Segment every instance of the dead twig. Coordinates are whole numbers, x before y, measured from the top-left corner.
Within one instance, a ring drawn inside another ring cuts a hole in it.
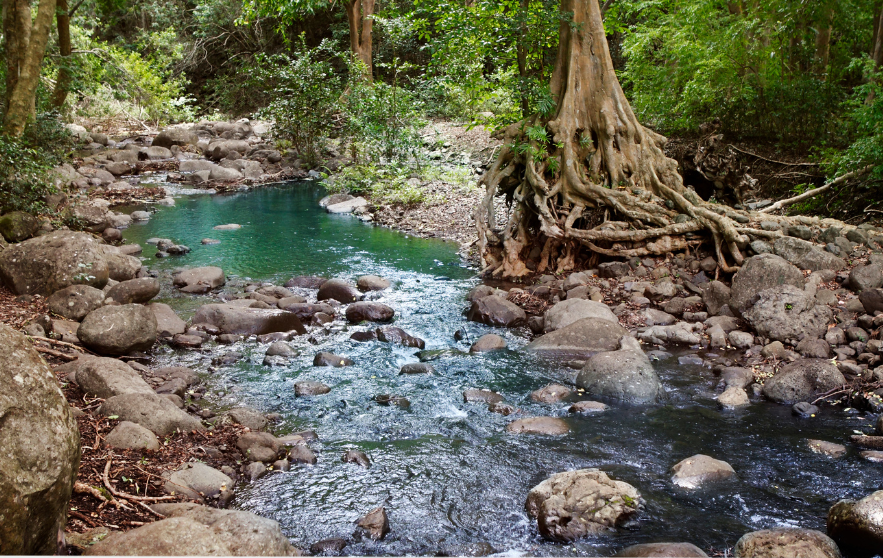
[[[816,196],[828,190],[833,187],[844,183],[851,179],[869,172],[873,168],[873,164],[862,169],[839,176],[830,182],[818,188],[813,189],[796,196],[779,201],[767,207],[760,210],[760,213],[770,213],[784,207]]]
[[[54,357],[70,362],[78,359],[77,357],[51,349],[34,345],[34,349],[41,353],[47,354]]]

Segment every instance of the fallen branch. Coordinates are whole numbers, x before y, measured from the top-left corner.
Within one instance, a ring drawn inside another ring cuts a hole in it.
[[[33,340],[41,341],[46,342],[53,345],[71,348],[80,352],[86,352],[84,348],[71,343],[66,342],[46,337],[38,336],[28,336]]]
[[[33,347],[39,352],[53,356],[69,362],[73,361],[78,359],[78,357],[57,351],[48,348],[37,346]]]
[[[140,506],[150,513],[164,520],[166,516],[155,511],[151,507],[144,503],[144,501],[159,501],[163,500],[178,499],[175,497],[143,497],[133,496],[116,491],[112,486],[109,480],[109,472],[112,460],[108,459],[104,470],[103,481],[107,489],[115,496],[120,499],[129,503],[134,503]]]
[[[862,169],[839,176],[830,182],[820,187],[808,191],[796,196],[779,201],[766,208],[761,209],[759,213],[770,213],[784,207],[816,196],[826,191],[835,186],[842,184],[847,181],[858,176],[865,174],[873,168],[873,164]]]
[[[87,523],[91,527],[97,527],[98,523],[94,522],[92,519],[76,510],[69,510],[69,515],[73,517],[77,518]]]
[[[774,160],[770,159],[754,153],[744,150],[740,149],[734,145],[730,144],[730,147],[736,151],[754,157],[761,159],[765,161],[777,164],[789,166],[820,166],[816,163],[792,163]]]

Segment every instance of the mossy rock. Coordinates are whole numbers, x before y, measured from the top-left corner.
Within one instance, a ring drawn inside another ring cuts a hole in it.
[[[39,223],[35,217],[25,212],[17,211],[3,215],[0,219],[0,233],[8,242],[19,242],[27,239],[35,235],[39,228]]]

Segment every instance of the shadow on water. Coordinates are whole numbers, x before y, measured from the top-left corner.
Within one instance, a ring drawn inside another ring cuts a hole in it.
[[[348,340],[352,332],[369,328],[338,323],[291,342],[300,354],[286,367],[267,368],[261,364],[266,347],[252,342],[199,353],[161,350],[160,360],[186,363],[207,374],[209,402],[221,408],[244,404],[282,415],[281,433],[310,427],[318,432],[318,464],[275,473],[240,489],[233,505],[277,520],[294,543],[303,546],[328,537],[349,537],[359,516],[379,505],[387,506],[392,530],[386,541],[356,541],[346,548],[350,554],[427,554],[466,543],[488,542],[497,550],[542,555],[605,555],[633,543],[687,540],[707,550],[730,548],[745,531],[785,525],[823,530],[827,509],[839,498],[860,497],[880,488],[883,466],[863,461],[853,449],[839,461],[811,453],[804,442],[808,437],[840,442],[854,429],[867,428],[869,421],[829,409],[813,420],[796,419],[787,407],[757,402],[744,411],[722,412],[714,401],[714,379],[710,370],[666,360],[655,363],[668,392],[663,404],[647,407],[614,406],[606,414],[584,417],[567,416],[567,402],[547,406],[530,401],[530,391],[574,374],[558,363],[541,361],[519,350],[528,342],[527,330],[496,330],[464,320],[464,293],[477,283],[474,272],[461,266],[453,244],[413,238],[382,228],[366,226],[353,217],[328,215],[315,205],[324,192],[314,185],[301,184],[229,196],[192,196],[124,232],[127,241],[142,243],[149,267],[166,273],[178,266],[219,265],[233,278],[282,282],[299,273],[353,278],[370,273],[390,278],[395,286],[377,297],[396,309],[395,325],[426,340],[427,349],[457,348],[464,352],[479,335],[492,331],[506,337],[510,349],[483,355],[446,355],[434,361],[435,375],[398,376],[400,365],[417,361],[415,351],[378,342],[358,343]],[[556,471],[595,466],[638,487],[646,501],[644,512],[618,532],[563,545],[543,541],[523,509],[528,490]],[[675,463],[699,452],[730,462],[739,478],[708,489],[689,492],[672,486],[669,470]],[[550,415],[566,417],[572,431],[558,438],[507,435],[504,426],[519,416]],[[483,405],[462,403],[462,389],[481,386],[501,392],[522,413],[508,417],[488,412]],[[194,252],[180,259],[156,260],[144,240],[155,235],[192,246]],[[312,356],[322,349],[353,358],[355,366],[343,368],[313,368]],[[330,395],[295,398],[293,382],[310,379],[332,386]],[[210,300],[165,290],[163,300],[186,312]],[[340,461],[345,449],[366,450],[374,465],[367,469]],[[211,356],[233,349],[246,355],[237,364],[213,370]],[[395,394],[409,398],[411,408],[383,407],[371,400],[377,394]],[[239,231],[213,231],[213,225],[242,223]],[[452,335],[464,328],[469,337],[458,344]],[[201,238],[221,239],[219,245],[201,246]]]

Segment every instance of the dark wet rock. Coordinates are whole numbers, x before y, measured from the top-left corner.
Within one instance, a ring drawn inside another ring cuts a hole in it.
[[[584,318],[565,327],[541,336],[528,345],[525,349],[551,356],[588,357],[597,352],[616,350],[619,346],[620,340],[623,336],[628,335],[628,331],[618,324],[610,321],[596,318]]]
[[[243,358],[242,353],[235,351],[231,351],[217,356],[212,359],[212,364],[222,366],[226,366],[234,364]]]
[[[832,311],[825,305],[816,305],[815,295],[790,285],[783,285],[760,292],[756,303],[744,313],[745,318],[755,329],[760,336],[781,341],[796,340],[807,338],[819,339],[827,332],[827,327],[832,318]]]
[[[553,383],[532,392],[530,396],[533,401],[541,403],[557,403],[570,396],[573,391],[562,385]]]
[[[774,241],[772,246],[775,254],[783,258],[801,269],[813,271],[824,270],[840,270],[846,268],[846,262],[812,243],[795,238],[787,237],[779,237]]]
[[[770,254],[762,254],[748,259],[733,277],[729,305],[736,313],[743,313],[753,306],[759,293],[768,289],[784,285],[791,285],[799,289],[803,289],[805,281],[803,275],[799,269],[781,257]]]
[[[159,280],[149,277],[119,282],[107,291],[107,298],[117,301],[121,304],[146,303],[159,294],[160,290]]]
[[[733,409],[749,405],[750,403],[748,396],[745,390],[742,388],[734,386],[729,386],[726,390],[717,397],[718,404],[725,409]]]
[[[303,381],[295,383],[295,394],[298,396],[310,396],[323,395],[330,392],[330,387],[320,382],[310,381]]]
[[[218,470],[199,462],[189,462],[181,465],[177,470],[168,472],[164,475],[165,483],[163,487],[165,492],[171,494],[182,494],[189,498],[203,502],[207,499],[219,497],[223,491],[234,489],[234,480]]]
[[[287,288],[298,287],[296,288],[314,289],[318,289],[328,280],[327,278],[312,276],[296,276],[287,281],[284,285]]]
[[[317,295],[317,300],[321,301],[330,299],[335,300],[343,304],[349,304],[362,299],[362,293],[355,287],[346,281],[339,279],[331,279],[324,282],[319,289]]]
[[[364,516],[357,522],[357,526],[365,531],[372,540],[383,540],[390,530],[390,528],[387,514],[384,507],[378,507]]]
[[[280,308],[295,314],[300,320],[308,320],[318,313],[324,313],[333,316],[335,313],[334,308],[327,304],[292,303],[283,303],[286,299],[282,299],[277,303]]]
[[[707,554],[696,546],[690,543],[644,543],[630,546],[623,549],[613,556],[616,558],[707,558]]]
[[[250,482],[254,482],[265,476],[268,472],[267,466],[262,462],[258,461],[254,461],[244,467],[244,476],[249,479]]]
[[[528,434],[558,436],[568,434],[570,429],[566,421],[560,418],[554,417],[529,417],[514,421],[506,426],[506,431],[515,434]]]
[[[579,299],[567,299],[556,304],[547,311],[544,316],[544,330],[547,332],[558,330],[584,318],[595,318],[608,320],[617,324],[618,320],[606,304],[589,300]]]
[[[251,308],[225,304],[208,304],[199,308],[193,318],[193,323],[203,323],[212,325],[218,328],[219,333],[230,334],[259,335],[277,332],[295,331],[299,334],[305,334],[306,330],[297,316],[293,313],[281,310]]]
[[[341,367],[353,365],[355,363],[351,359],[328,352],[320,352],[315,355],[313,362],[313,366],[324,366]]]
[[[410,401],[406,398],[401,396],[386,394],[379,395],[376,395],[373,399],[374,401],[383,406],[396,406],[405,409],[410,407]]]
[[[96,357],[84,355],[69,366],[74,366],[76,382],[84,393],[97,396],[103,399],[129,393],[141,393],[151,394],[155,391],[143,380],[139,374],[128,365],[117,359]]]
[[[841,554],[835,542],[823,533],[813,530],[789,528],[778,528],[747,533],[738,540],[734,549],[734,557],[739,558],[780,558],[789,557],[812,558],[840,558]]]
[[[513,303],[503,298],[491,295],[480,298],[472,302],[472,306],[467,313],[467,319],[493,326],[504,327],[517,327],[525,324],[527,319],[525,312],[519,307]]]
[[[268,463],[276,460],[281,446],[275,437],[265,432],[246,432],[239,437],[236,443],[237,447],[248,460]]]
[[[396,327],[388,327],[384,328],[380,328],[376,330],[377,338],[379,341],[403,345],[404,346],[422,349],[425,347],[425,341],[419,338],[410,335],[400,328]]]
[[[168,518],[122,533],[116,533],[90,548],[85,554],[102,555],[180,555],[186,553],[192,555],[267,556],[296,556],[302,553],[290,544],[277,522],[245,511],[219,509],[188,503],[162,503],[150,507]]]
[[[145,306],[134,304],[127,304],[119,306],[104,306],[89,313],[83,320],[77,332],[77,336],[83,345],[100,354],[125,355],[135,351],[147,351],[155,344],[157,337],[157,323],[153,312]]]
[[[364,342],[373,341],[377,340],[377,332],[373,330],[356,332],[351,334],[350,339],[357,342]]]
[[[159,436],[166,436],[178,430],[185,432],[204,429],[200,421],[181,410],[173,403],[161,395],[155,394],[138,394],[119,395],[108,398],[98,410],[105,416],[117,416],[120,420],[133,422],[150,430]]]
[[[470,348],[469,353],[475,353],[486,352],[504,349],[508,346],[505,339],[495,334],[486,334],[477,340]]]
[[[488,411],[506,416],[518,412],[518,411],[514,406],[501,402],[493,402],[488,405]]]
[[[478,402],[488,404],[501,403],[504,397],[500,394],[489,390],[481,389],[465,389],[463,393],[464,402],[469,403],[473,403]]]
[[[785,366],[772,378],[768,379],[764,384],[763,393],[768,399],[780,403],[789,403],[809,399],[835,388],[845,384],[845,379],[835,364],[823,359],[802,359]]]
[[[278,341],[271,344],[266,351],[266,356],[279,356],[287,358],[292,358],[296,357],[298,353],[288,344],[282,341]]]
[[[302,464],[315,465],[317,462],[317,458],[314,452],[309,447],[304,444],[300,444],[295,446],[288,452],[288,460],[293,463]]]
[[[593,469],[584,469],[555,474],[532,489],[527,498],[526,507],[528,514],[537,520],[540,533],[545,538],[559,542],[570,542],[586,536],[602,534],[620,525],[638,511],[643,499],[636,489],[627,483],[611,479],[603,472]]]
[[[344,539],[336,538],[327,539],[313,543],[310,547],[310,553],[314,555],[336,556],[343,551],[347,544],[347,543]]]
[[[591,414],[605,412],[608,408],[607,404],[595,401],[580,401],[573,404],[569,409],[569,413],[580,414]]]
[[[602,278],[617,278],[629,274],[631,271],[629,264],[625,262],[606,262],[598,265],[598,276]]]
[[[363,467],[368,468],[371,466],[371,462],[367,455],[363,452],[358,450],[349,450],[344,453],[342,457],[342,461],[346,463],[352,463],[357,464]]]
[[[201,346],[206,339],[202,335],[180,334],[175,334],[170,343],[173,347],[180,348],[197,348]]]
[[[883,490],[873,493],[857,501],[845,499],[838,502],[829,510],[827,520],[827,534],[841,546],[857,553],[878,553],[883,547]]]
[[[629,336],[624,336],[621,341],[619,350],[600,352],[590,357],[576,379],[576,384],[591,395],[612,398],[618,400],[636,403],[647,403],[655,401],[661,389],[661,383],[650,362],[637,341]]]
[[[883,311],[883,289],[876,288],[874,289],[868,289],[861,292],[859,296],[859,300],[863,307],[865,312],[872,314],[878,311]]]
[[[467,291],[466,300],[471,303],[486,296],[493,296],[501,292],[505,298],[505,291],[499,291],[493,287],[486,285],[478,285]]]
[[[847,451],[846,447],[840,444],[821,440],[809,439],[807,442],[807,446],[812,452],[834,458],[838,458],[844,456]]]
[[[347,307],[345,314],[348,321],[354,323],[358,323],[363,321],[386,322],[391,321],[395,313],[391,307],[377,302],[355,302]]]
[[[173,284],[185,292],[198,293],[204,293],[225,284],[226,280],[223,270],[221,268],[213,266],[209,266],[185,270],[175,275],[173,279]]]
[[[64,530],[70,496],[76,478],[80,457],[80,435],[70,406],[59,388],[57,378],[26,338],[6,325],[0,324],[0,383],[3,387],[0,403],[0,493],[0,551],[4,554],[53,554],[57,553],[58,535]]]
[[[390,281],[381,277],[373,275],[366,275],[358,278],[356,284],[358,289],[363,292],[372,291],[381,291],[390,288],[391,284]]]
[[[46,301],[50,312],[71,320],[80,321],[92,311],[102,306],[105,298],[105,293],[101,290],[85,285],[71,285],[52,294]]]
[[[418,363],[411,363],[403,365],[400,370],[400,374],[404,375],[427,374],[435,374],[435,368],[429,364],[420,362]]]
[[[8,247],[0,252],[0,279],[15,295],[28,294],[37,294],[48,296],[59,290],[74,284],[85,284],[101,290],[109,280],[109,269],[105,252],[100,240],[90,234],[70,231],[56,231]]]
[[[792,414],[799,417],[804,418],[810,418],[818,414],[820,408],[808,402],[797,402],[792,407]]]
[[[708,483],[730,479],[736,473],[728,463],[702,454],[698,454],[681,461],[672,468],[673,475],[671,479],[674,484],[683,488],[692,489],[698,488]]]

